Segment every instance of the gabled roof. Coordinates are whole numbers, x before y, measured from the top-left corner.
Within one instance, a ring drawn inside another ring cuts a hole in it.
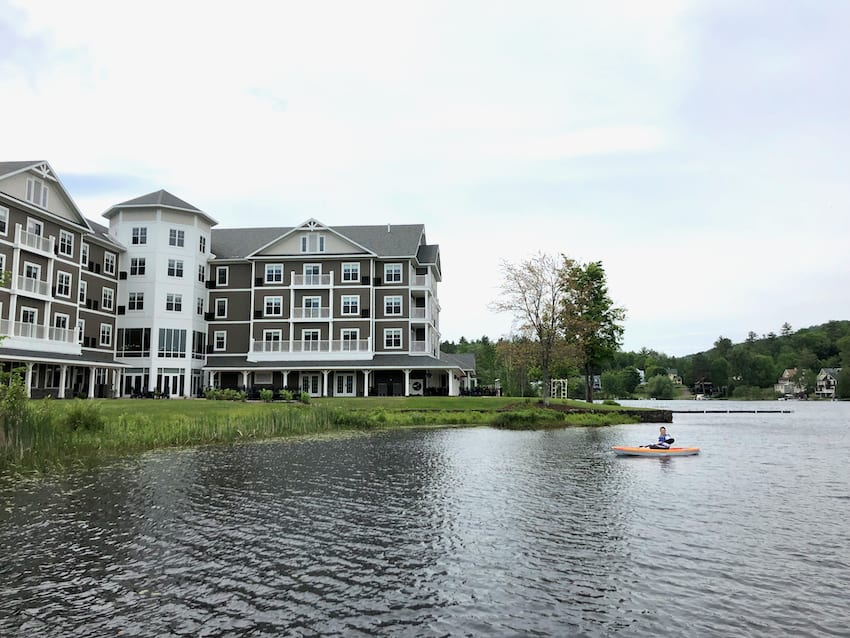
[[[164,189],[160,190],[137,197],[115,205],[103,214],[103,217],[110,219],[118,213],[119,209],[136,208],[166,208],[198,214],[206,218],[212,226],[218,223],[218,222],[193,205],[177,197]]]
[[[45,210],[44,212],[55,217],[60,217],[66,222],[76,223],[85,228],[90,230],[90,225],[59,178],[56,172],[46,160],[35,160],[33,161],[12,161],[0,162],[0,180],[10,177],[17,174],[32,170],[43,178],[55,183],[59,188],[60,194],[70,207],[72,214],[78,218],[74,220],[59,216],[49,210]]]
[[[282,235],[275,237],[259,248],[252,252],[250,256],[257,256],[271,246],[285,238],[287,236],[305,231],[311,232],[318,231],[326,231],[333,234],[350,243],[354,243],[358,249],[362,250],[368,253],[369,250],[353,241],[349,238],[343,236],[338,232],[332,228],[325,225],[315,219],[311,218],[300,225],[290,229]]]
[[[92,229],[94,237],[99,240],[109,244],[121,250],[126,250],[126,247],[115,239],[111,234],[110,236],[108,227],[102,225],[93,221],[89,220],[89,224]]]
[[[417,257],[424,237],[424,224],[398,225],[388,224],[368,226],[326,226],[329,230],[361,246],[378,257]],[[271,242],[293,232],[297,227],[267,227],[259,228],[212,229],[211,249],[218,259],[244,259]],[[435,245],[428,247],[426,252],[431,260],[424,263],[435,263],[438,259],[439,248]]]

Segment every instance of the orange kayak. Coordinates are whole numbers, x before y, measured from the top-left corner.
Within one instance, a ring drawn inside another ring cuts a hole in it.
[[[701,448],[693,447],[672,447],[664,449],[656,449],[645,447],[614,446],[612,449],[618,456],[638,456],[659,457],[682,456],[694,455],[699,454]]]

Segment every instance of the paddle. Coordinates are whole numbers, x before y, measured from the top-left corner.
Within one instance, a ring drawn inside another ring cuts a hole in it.
[[[675,440],[673,437],[666,439],[666,441],[665,441],[668,445],[672,444]],[[639,446],[639,447],[644,448],[650,448],[657,443],[653,443],[653,444]],[[666,449],[664,448],[657,448],[660,449]]]

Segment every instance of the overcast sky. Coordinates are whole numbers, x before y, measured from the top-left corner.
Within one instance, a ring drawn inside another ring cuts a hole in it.
[[[222,227],[298,224],[312,217],[328,225],[425,223],[428,242],[440,244],[443,269],[441,328],[444,340],[510,335],[513,319],[487,309],[499,293],[500,261],[517,262],[541,251],[604,264],[613,301],[627,310],[624,349],[652,348],[676,356],[707,350],[720,335],[740,343],[749,333],[778,332],[786,321],[796,329],[850,316],[850,2],[843,0],[624,1],[340,2],[147,2],[0,0],[0,160],[48,160],[85,215],[96,221],[111,205],[164,187],[214,217]]]

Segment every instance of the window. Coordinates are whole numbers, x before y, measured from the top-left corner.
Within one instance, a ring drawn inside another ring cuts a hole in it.
[[[402,282],[402,264],[385,264],[384,269],[384,280],[388,283],[395,283]]]
[[[206,282],[205,281],[205,266],[203,265],[199,265],[198,270],[198,281],[202,283]]]
[[[0,273],[5,272],[5,266],[6,258],[5,254],[0,253]],[[0,281],[0,285],[7,287],[11,284],[8,280],[4,282]]]
[[[283,264],[266,264],[265,269],[265,283],[279,283],[283,282]]]
[[[179,312],[182,311],[182,294],[168,293],[166,296],[166,310],[169,311]]]
[[[360,312],[359,307],[359,296],[342,296],[342,315],[359,315]]]
[[[143,245],[147,244],[147,227],[133,227],[132,230],[132,237],[131,241],[132,245]]]
[[[85,319],[78,319],[78,340],[81,344],[83,342],[83,338],[85,334]]]
[[[282,316],[282,297],[278,296],[266,296],[264,299],[264,312],[265,316]]]
[[[70,298],[71,296],[71,283],[72,277],[70,273],[61,271],[57,271],[56,276],[56,288],[55,292],[57,297]]]
[[[199,315],[203,315],[204,313],[204,298],[202,297],[198,297],[196,303],[196,314]]]
[[[118,352],[118,356],[131,357],[146,357],[150,355],[150,328],[128,328],[123,330],[119,329],[117,342]]]
[[[35,264],[27,262],[25,262],[24,267],[24,277],[28,279],[40,280],[41,274],[41,267],[39,264]]]
[[[280,342],[282,338],[282,331],[278,329],[279,330],[263,330],[263,342]]]
[[[110,347],[112,344],[112,335],[113,325],[105,323],[100,323],[100,333],[99,342],[101,346]]]
[[[104,260],[103,269],[105,274],[115,275],[116,259],[116,254],[109,252],[105,252],[104,256]]]
[[[358,348],[357,343],[359,339],[359,329],[341,329],[340,334],[342,344],[340,348],[344,351],[356,351]]]
[[[6,235],[8,231],[8,227],[9,209],[0,205],[0,235]]]
[[[74,235],[70,232],[60,229],[58,250],[61,255],[72,257],[74,252]]]
[[[27,232],[33,235],[39,236],[39,237],[43,235],[43,226],[42,222],[34,219],[28,218],[27,221]]]
[[[325,252],[325,237],[323,234],[310,232],[301,236],[301,253],[308,253]]]
[[[79,291],[78,302],[85,305],[87,296],[87,281],[80,281],[79,287]]]
[[[388,349],[400,349],[402,346],[402,329],[398,328],[388,328],[384,330],[384,346]]]
[[[302,331],[302,347],[304,351],[318,351],[320,348],[320,331],[317,329],[306,329]]]
[[[343,282],[360,282],[360,263],[342,263],[342,278]]]
[[[105,311],[109,311],[113,310],[114,306],[114,290],[110,288],[102,288],[102,298],[101,309]]]
[[[89,255],[89,245],[85,242],[81,242],[81,255],[80,262],[84,267],[88,267]]]
[[[128,302],[128,310],[136,311],[140,311],[144,309],[144,292],[130,292]]]
[[[27,201],[43,208],[47,208],[48,204],[48,194],[49,190],[47,185],[40,180],[35,178],[27,178],[27,192],[26,197]]]
[[[312,297],[304,297],[303,302],[303,314],[304,318],[319,318],[321,313],[321,301],[320,297],[310,296]]]
[[[130,276],[141,276],[145,275],[146,267],[146,259],[142,257],[135,257],[131,258],[130,271]]]
[[[183,247],[185,243],[185,231],[176,229],[169,229],[169,246]]]
[[[193,358],[198,359],[204,359],[206,354],[206,333],[199,331],[193,331]]]
[[[305,264],[303,268],[304,276],[304,285],[321,285],[321,264]]]
[[[222,351],[226,349],[226,331],[215,331],[214,334],[214,350],[218,351]]]
[[[338,373],[335,375],[336,383],[336,390],[335,394],[341,396],[350,396],[354,395],[354,375],[349,373]]]
[[[69,323],[69,316],[66,314],[56,313],[54,316],[54,327],[60,329],[67,330]]]
[[[202,254],[206,252],[206,237],[202,235],[199,238],[199,250]]]
[[[216,268],[216,286],[224,286],[228,285],[229,272],[229,268],[226,266],[220,266]]]
[[[168,276],[182,278],[183,276],[184,263],[183,260],[169,259],[168,262],[167,272]]]
[[[186,337],[187,331],[183,329],[160,328],[159,333],[159,346],[158,348],[159,356],[177,358],[186,356]]]
[[[228,313],[228,299],[217,299],[215,303],[215,318],[226,318]]]
[[[386,296],[385,299],[385,315],[402,315],[402,296]]]
[[[34,308],[22,307],[21,312],[20,319],[21,323],[36,324],[38,323],[38,310]]]

